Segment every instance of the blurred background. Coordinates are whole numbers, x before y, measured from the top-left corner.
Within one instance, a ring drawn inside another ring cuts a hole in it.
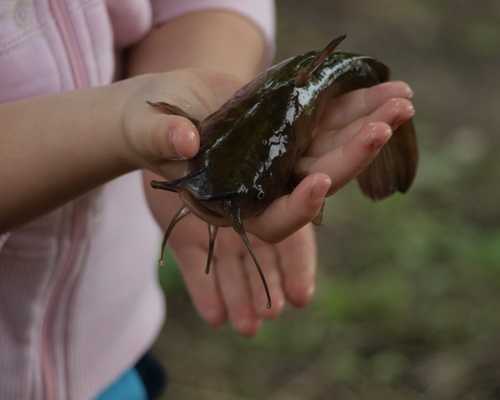
[[[278,40],[276,61],[322,46],[341,33],[349,35],[341,49],[374,56],[391,67],[394,78],[408,81],[415,91],[416,123],[422,157],[416,183],[410,193],[375,205],[363,197],[353,183],[329,200],[324,225],[317,230],[320,254],[319,288],[314,303],[303,311],[290,310],[278,321],[267,323],[254,340],[242,339],[227,327],[214,332],[197,317],[175,268],[161,269],[161,279],[168,296],[169,319],[154,349],[169,367],[171,382],[168,399],[270,399],[274,400],[333,399],[500,399],[500,98],[500,1],[430,0],[380,1],[366,0],[290,0],[278,2]]]

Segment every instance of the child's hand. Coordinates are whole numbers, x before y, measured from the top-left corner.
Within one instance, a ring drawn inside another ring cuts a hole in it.
[[[154,171],[167,179],[171,179],[182,176],[188,163],[181,161],[191,158],[197,153],[199,146],[199,134],[192,122],[186,118],[175,115],[168,115],[160,112],[146,102],[163,101],[180,107],[194,118],[201,119],[220,106],[223,100],[231,96],[234,91],[241,85],[231,77],[215,72],[193,69],[186,69],[160,74],[144,75],[132,79],[135,89],[129,92],[129,97],[123,108],[123,128],[125,140],[129,147],[129,159],[133,162],[135,167],[145,168]]]
[[[316,251],[312,228],[308,223],[318,214],[325,196],[331,194],[357,175],[376,155],[381,147],[390,137],[392,130],[412,116],[411,103],[407,100],[412,95],[406,83],[392,82],[367,89],[356,91],[335,100],[331,106],[332,112],[326,113],[320,126],[310,152],[301,162],[302,172],[311,172],[290,195],[278,199],[260,216],[245,222],[246,228],[268,242],[254,238],[253,248],[267,277],[273,302],[273,309],[266,309],[265,295],[253,265],[238,235],[228,229],[221,230],[218,235],[215,254],[216,266],[208,277],[204,271],[208,247],[208,236],[206,223],[193,216],[188,217],[176,226],[169,242],[174,251],[193,301],[201,316],[211,325],[218,326],[228,319],[239,333],[252,336],[257,332],[262,320],[278,317],[287,301],[295,306],[303,306],[311,299],[315,285]],[[192,106],[197,118],[202,118],[214,110],[237,89],[236,83],[219,76],[216,87],[211,77],[197,75],[195,82],[200,88],[190,87],[198,94],[196,104]],[[147,198],[158,221],[165,228],[180,205],[177,195],[149,189],[149,180],[159,178],[150,172],[145,172],[145,183]],[[184,97],[183,103],[175,103],[191,112],[189,100]],[[154,100],[164,99],[160,93],[159,98]]]
[[[308,304],[314,292],[316,265],[316,248],[313,229],[310,223],[278,244],[271,244],[258,239],[254,235],[249,235],[253,250],[260,263],[268,284],[272,300],[272,309],[266,309],[267,298],[254,264],[239,236],[229,228],[219,228],[215,249],[215,261],[208,276],[205,272],[208,248],[207,224],[195,216],[191,215],[180,221],[168,242],[174,253],[192,300],[201,317],[211,325],[217,327],[228,321],[238,333],[247,336],[253,336],[258,332],[263,320],[278,318],[287,303],[297,307],[302,307]],[[180,207],[176,194],[149,192],[152,208],[165,226],[170,220],[170,207]]]
[[[395,130],[413,116],[415,112],[410,100],[413,94],[408,85],[403,82],[389,82],[364,89],[357,90],[332,100],[325,111],[315,134],[315,138],[306,156],[300,160],[297,166],[297,172],[306,176],[292,193],[277,200],[260,216],[247,222],[246,229],[258,235],[262,239],[277,243],[302,226],[311,221],[320,210],[325,196],[330,196],[363,171],[376,156],[385,143],[389,140]]]

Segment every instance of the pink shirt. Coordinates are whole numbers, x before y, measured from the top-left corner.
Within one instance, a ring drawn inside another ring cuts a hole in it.
[[[157,282],[155,261],[159,250],[159,232],[148,210],[142,190],[140,175],[139,171],[122,177],[44,216],[0,237],[0,399],[89,399],[97,394],[134,363],[153,342],[161,326],[164,315],[164,300]],[[231,10],[247,17],[261,29],[271,47],[273,35],[273,4],[271,0],[243,1],[216,0],[0,0],[0,102],[110,83],[115,75],[115,52],[141,39],[154,25],[191,11],[212,8]]]

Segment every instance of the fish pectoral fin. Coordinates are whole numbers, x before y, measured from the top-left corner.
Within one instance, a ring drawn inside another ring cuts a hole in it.
[[[183,189],[198,189],[199,183],[199,176],[206,171],[204,168],[197,170],[192,172],[178,179],[167,181],[162,181],[152,180],[150,183],[151,187],[155,189],[159,189],[174,192],[178,192]],[[194,191],[196,194],[196,190],[191,190]]]
[[[418,151],[415,130],[412,120],[410,120],[397,129],[387,144],[381,150],[377,156],[372,162],[357,178],[360,187],[363,193],[374,200],[379,200],[387,197],[397,191],[404,193],[409,189],[415,177],[418,163]]]
[[[150,183],[151,187],[155,189],[159,189],[174,192],[178,192],[178,186],[177,181],[170,182],[168,181],[162,181],[152,180]]]
[[[199,131],[200,121],[189,114],[179,107],[165,102],[156,102],[146,101],[147,104],[161,112],[165,114],[172,115],[177,115],[186,118],[192,122]]]

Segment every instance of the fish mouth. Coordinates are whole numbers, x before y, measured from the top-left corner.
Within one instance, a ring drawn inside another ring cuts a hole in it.
[[[230,215],[221,214],[203,205],[201,201],[197,199],[187,190],[179,190],[179,195],[182,200],[187,207],[196,215],[203,220],[212,225],[223,227],[232,226],[232,219]],[[214,201],[220,201],[219,199]]]

